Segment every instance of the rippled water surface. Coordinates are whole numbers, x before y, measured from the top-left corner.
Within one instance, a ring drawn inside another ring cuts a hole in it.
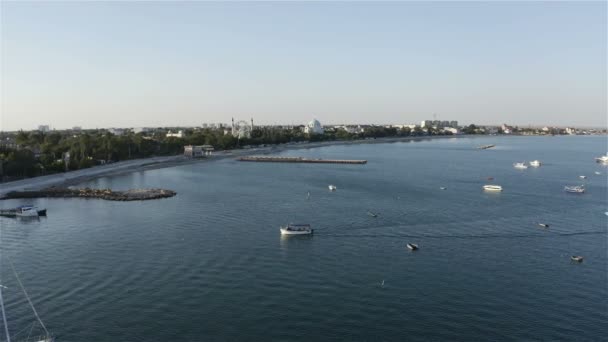
[[[158,186],[178,191],[176,198],[128,203],[80,199],[39,199],[33,204],[48,208],[48,217],[30,221],[2,218],[2,282],[11,332],[25,337],[34,318],[16,284],[6,257],[11,258],[47,327],[62,341],[193,341],[266,340],[297,341],[336,340],[366,341],[441,340],[603,340],[608,336],[607,227],[607,169],[592,160],[607,151],[606,137],[483,137],[396,143],[341,146],[283,152],[287,155],[327,158],[368,159],[368,165],[330,165],[251,163],[223,160],[99,179],[82,185],[120,189]],[[279,225],[290,222],[312,224],[315,236],[280,238]],[[515,170],[511,163],[535,159],[545,162],[540,169]],[[502,193],[485,193],[480,189],[490,176],[505,189]],[[562,187],[585,183],[588,190],[584,195],[566,194]],[[481,151],[473,147],[494,142],[496,149]],[[418,243],[420,250],[412,253],[404,246],[409,242]],[[584,255],[584,263],[571,263],[570,255]],[[23,202],[5,200],[0,206],[12,207]],[[336,184],[338,191],[329,193],[327,185]],[[379,213],[376,219],[366,214],[368,210]],[[550,229],[539,227],[538,222],[550,223]]]

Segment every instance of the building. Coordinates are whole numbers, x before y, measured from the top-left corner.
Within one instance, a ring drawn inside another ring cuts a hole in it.
[[[433,121],[429,120],[424,120],[422,121],[421,122],[420,127],[422,128],[426,128],[434,126],[433,125]]]
[[[318,120],[314,119],[313,120],[307,123],[304,127],[304,133],[309,134],[323,134],[324,132],[323,126],[321,124]]]
[[[184,147],[184,155],[191,158],[197,158],[206,156],[210,156],[214,150],[213,146],[209,145],[200,145],[196,146],[192,145],[187,145],[185,146]]]
[[[81,126],[74,126],[73,128],[72,126],[72,131],[74,131],[78,132],[82,130]]]
[[[510,126],[506,124],[502,124],[501,129],[504,135],[505,134],[512,134],[512,132],[513,128]]]
[[[142,133],[147,133],[153,130],[151,128],[143,127],[137,127],[132,129],[135,134]]]
[[[121,136],[122,135],[125,133],[125,129],[119,128],[110,128],[109,127],[108,132],[113,134],[117,136]]]
[[[241,120],[235,123],[234,118],[232,118],[231,128],[230,132],[232,136],[238,138],[238,139],[249,138],[251,137],[251,134],[254,128],[253,119],[251,118],[249,123],[243,120]]]
[[[459,134],[461,133],[459,129],[458,128],[450,127],[446,127],[445,126],[444,131],[449,132],[450,132],[455,135]]]
[[[449,127],[456,128],[458,128],[458,121],[450,121],[449,123]]]
[[[172,137],[179,138],[183,138],[184,135],[182,130],[180,130],[176,133],[172,133],[170,129],[166,135],[166,137]]]
[[[39,125],[38,128],[38,130],[44,133],[49,132],[50,130],[49,125]]]

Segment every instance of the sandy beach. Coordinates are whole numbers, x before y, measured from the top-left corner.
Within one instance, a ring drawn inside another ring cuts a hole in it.
[[[445,138],[454,138],[459,136],[435,136],[433,137],[398,137],[345,141],[333,141],[306,143],[294,143],[244,149],[215,152],[211,157],[200,159],[193,159],[180,155],[155,157],[122,161],[80,170],[31,178],[0,184],[0,196],[12,191],[39,190],[53,186],[70,186],[97,178],[140,171],[211,161],[250,155],[276,153],[288,150],[306,149],[337,145],[361,144],[366,143],[387,143],[403,141]]]

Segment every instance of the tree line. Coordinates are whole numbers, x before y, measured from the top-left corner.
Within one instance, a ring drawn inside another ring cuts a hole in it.
[[[39,131],[18,131],[14,137],[17,148],[0,146],[0,175],[4,181],[81,169],[101,164],[146,157],[176,155],[183,153],[183,145],[211,145],[217,150],[228,150],[250,145],[278,144],[291,142],[345,140],[363,139],[388,137],[445,134],[437,130],[429,129],[390,128],[379,126],[371,126],[358,133],[350,133],[343,129],[331,129],[322,134],[305,134],[300,127],[287,128],[281,127],[257,127],[252,130],[250,137],[240,139],[229,134],[224,134],[223,129],[186,129],[182,138],[166,137],[166,131],[160,130],[149,133],[135,133],[128,131],[121,135],[116,135],[106,130],[89,130],[75,133],[70,131],[54,131],[46,133]]]

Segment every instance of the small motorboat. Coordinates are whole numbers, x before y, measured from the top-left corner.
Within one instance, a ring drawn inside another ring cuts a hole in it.
[[[447,190],[447,187],[440,187],[440,190]]]
[[[15,213],[17,217],[37,217],[39,216],[37,207],[30,205],[25,205],[18,207],[15,209]],[[45,214],[46,214],[46,210],[43,210]]]
[[[588,178],[587,177],[587,176],[582,175],[580,176],[579,177],[579,178],[584,179]]]
[[[577,262],[581,262],[585,259],[581,256],[571,256],[571,260]]]
[[[308,235],[312,234],[314,230],[313,230],[309,224],[288,224],[290,225],[280,227],[280,231],[282,235]]]
[[[375,218],[378,217],[378,214],[371,211],[367,211],[367,214],[370,216]]]
[[[596,158],[595,157],[596,162],[601,163],[608,164],[608,153],[607,155]]]
[[[521,169],[527,169],[528,167],[525,163],[521,162],[519,163],[515,163],[513,164],[514,168]]]
[[[484,185],[483,188],[486,191],[497,191],[499,192],[503,190],[501,185]]]
[[[420,249],[418,248],[420,247],[416,244],[412,243],[407,243],[407,248],[413,251]]]
[[[549,227],[549,224],[543,223],[538,223],[538,225],[542,227],[547,228]]]
[[[329,185],[328,187],[330,191],[336,191],[337,189],[338,188],[334,185]]]
[[[597,171],[595,171],[596,176],[597,175],[601,175],[601,172]]]
[[[539,167],[541,166],[541,162],[538,160],[534,160],[529,162],[530,166],[535,167]]]
[[[582,186],[565,186],[564,189],[566,192],[571,193],[584,193],[585,191],[585,190],[584,186],[580,185]]]

